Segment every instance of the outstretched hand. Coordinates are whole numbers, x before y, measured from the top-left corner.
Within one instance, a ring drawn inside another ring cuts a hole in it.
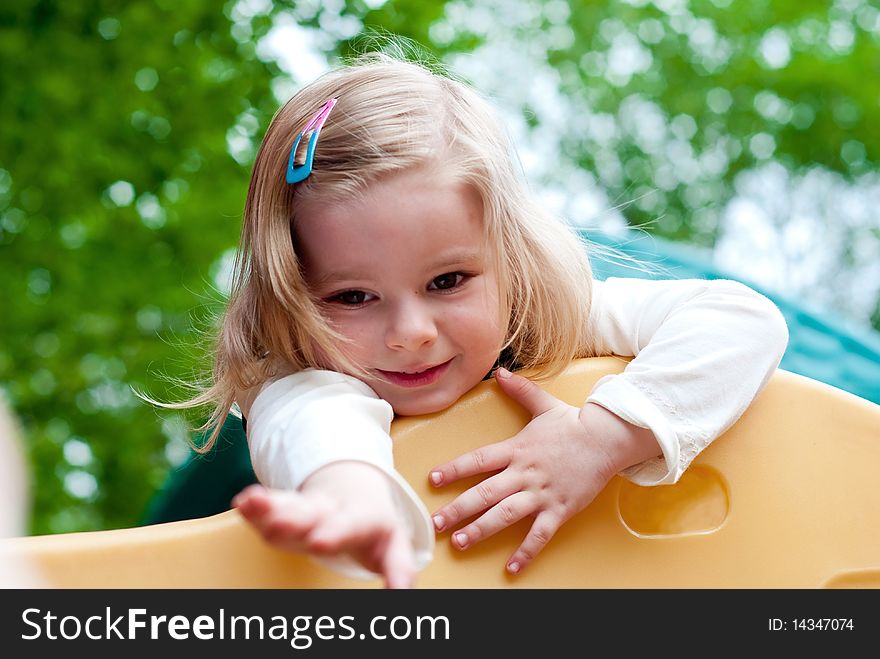
[[[502,391],[525,408],[533,417],[523,430],[509,439],[479,448],[433,469],[430,475],[431,484],[440,486],[474,475],[497,472],[463,493],[432,516],[437,531],[446,530],[475,515],[480,517],[451,534],[454,546],[463,550],[528,516],[535,516],[525,540],[507,561],[507,571],[515,574],[527,566],[540,553],[563,523],[588,505],[619,470],[660,452],[650,431],[632,426],[598,405],[588,404],[581,408],[569,405],[551,395],[526,378],[499,367],[496,379]]]
[[[386,477],[376,468],[358,462],[341,462],[323,467],[308,478],[299,491],[273,490],[257,485],[248,487],[233,499],[233,505],[270,545],[284,550],[321,556],[347,554],[367,569],[382,576],[387,588],[411,588],[415,578],[414,556],[410,538],[394,507]]]

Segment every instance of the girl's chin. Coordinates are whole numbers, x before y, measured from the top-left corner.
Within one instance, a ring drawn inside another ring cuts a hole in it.
[[[456,402],[460,396],[438,396],[436,393],[420,399],[417,397],[411,400],[402,400],[398,397],[390,397],[380,396],[391,404],[396,416],[417,416],[429,414],[441,411],[446,409]]]

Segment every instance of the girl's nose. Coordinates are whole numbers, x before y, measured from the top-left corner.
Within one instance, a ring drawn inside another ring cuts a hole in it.
[[[389,322],[386,334],[386,343],[389,348],[401,350],[415,351],[434,342],[439,334],[432,314],[424,305],[417,302],[409,304],[402,304],[398,306]]]

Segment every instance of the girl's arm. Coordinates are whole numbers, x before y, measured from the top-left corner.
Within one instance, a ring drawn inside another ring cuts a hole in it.
[[[739,282],[724,280],[659,281],[611,278],[604,282],[594,282],[592,316],[600,349],[603,353],[635,357],[622,373],[600,379],[587,400],[602,406],[627,422],[652,431],[664,455],[623,470],[623,475],[641,485],[675,483],[695,457],[739,418],[767,382],[779,364],[789,339],[784,317],[772,302]]]
[[[452,533],[452,544],[463,550],[525,517],[534,518],[529,533],[508,561],[508,571],[515,573],[530,564],[564,522],[588,505],[618,471],[643,486],[674,482],[702,449],[736,420],[763,387],[779,363],[787,341],[787,329],[779,311],[768,300],[740,284],[724,281],[654,281],[617,279],[594,283],[592,316],[600,353],[635,357],[622,374],[601,379],[581,409],[560,401],[526,378],[499,370],[495,375],[502,390],[531,413],[532,419],[516,436],[465,454],[432,470],[431,481],[438,486],[466,477],[496,472],[437,511],[433,519],[438,530],[454,529],[470,516],[478,518]]]
[[[381,399],[366,385],[355,378],[331,371],[308,369],[266,384],[239,402],[248,421],[248,441],[254,473],[271,494],[250,492],[236,503],[247,505],[241,511],[269,539],[285,529],[290,530],[288,537],[296,536],[300,528],[290,524],[317,509],[324,510],[328,519],[333,516],[335,528],[345,525],[350,537],[359,534],[364,517],[343,519],[347,510],[366,505],[373,511],[385,510],[390,501],[397,525],[402,525],[413,547],[415,570],[421,570],[430,560],[433,552],[434,534],[424,505],[409,485],[393,468],[392,446],[389,431],[393,413],[389,404]],[[324,556],[323,561],[347,575],[359,578],[376,577],[370,561],[363,560],[353,552],[336,553],[330,543],[319,542],[303,549]],[[274,505],[273,511],[267,510],[265,503],[270,496]],[[274,529],[267,525],[273,516],[278,523]],[[305,506],[300,494],[309,497],[309,505]],[[331,549],[311,551],[319,546]]]

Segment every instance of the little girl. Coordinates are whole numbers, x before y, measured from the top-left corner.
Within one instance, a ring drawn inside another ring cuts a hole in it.
[[[511,574],[526,568],[566,520],[589,504],[616,473],[642,485],[674,484],[695,457],[743,413],[778,365],[788,340],[783,318],[771,302],[742,285],[731,281],[594,280],[581,243],[563,223],[550,216],[528,192],[511,147],[488,105],[469,87],[414,64],[373,55],[324,76],[301,90],[273,117],[257,156],[247,198],[234,284],[218,342],[213,387],[196,401],[216,404],[210,423],[218,427],[234,402],[244,415],[253,466],[262,485],[241,492],[233,504],[273,546],[314,554],[349,574],[382,575],[388,587],[407,587],[431,558],[435,531],[453,530],[453,545],[463,550],[524,517],[534,518],[529,533],[505,566]],[[438,466],[427,475],[436,487],[476,474],[494,474],[430,516],[419,499],[393,467],[389,430],[393,415],[421,415],[445,409],[492,372],[502,391],[529,410],[533,419],[518,435]],[[580,408],[564,404],[512,370],[531,368],[539,380],[558,374],[573,358],[611,354],[635,357],[622,374],[601,379]]]

